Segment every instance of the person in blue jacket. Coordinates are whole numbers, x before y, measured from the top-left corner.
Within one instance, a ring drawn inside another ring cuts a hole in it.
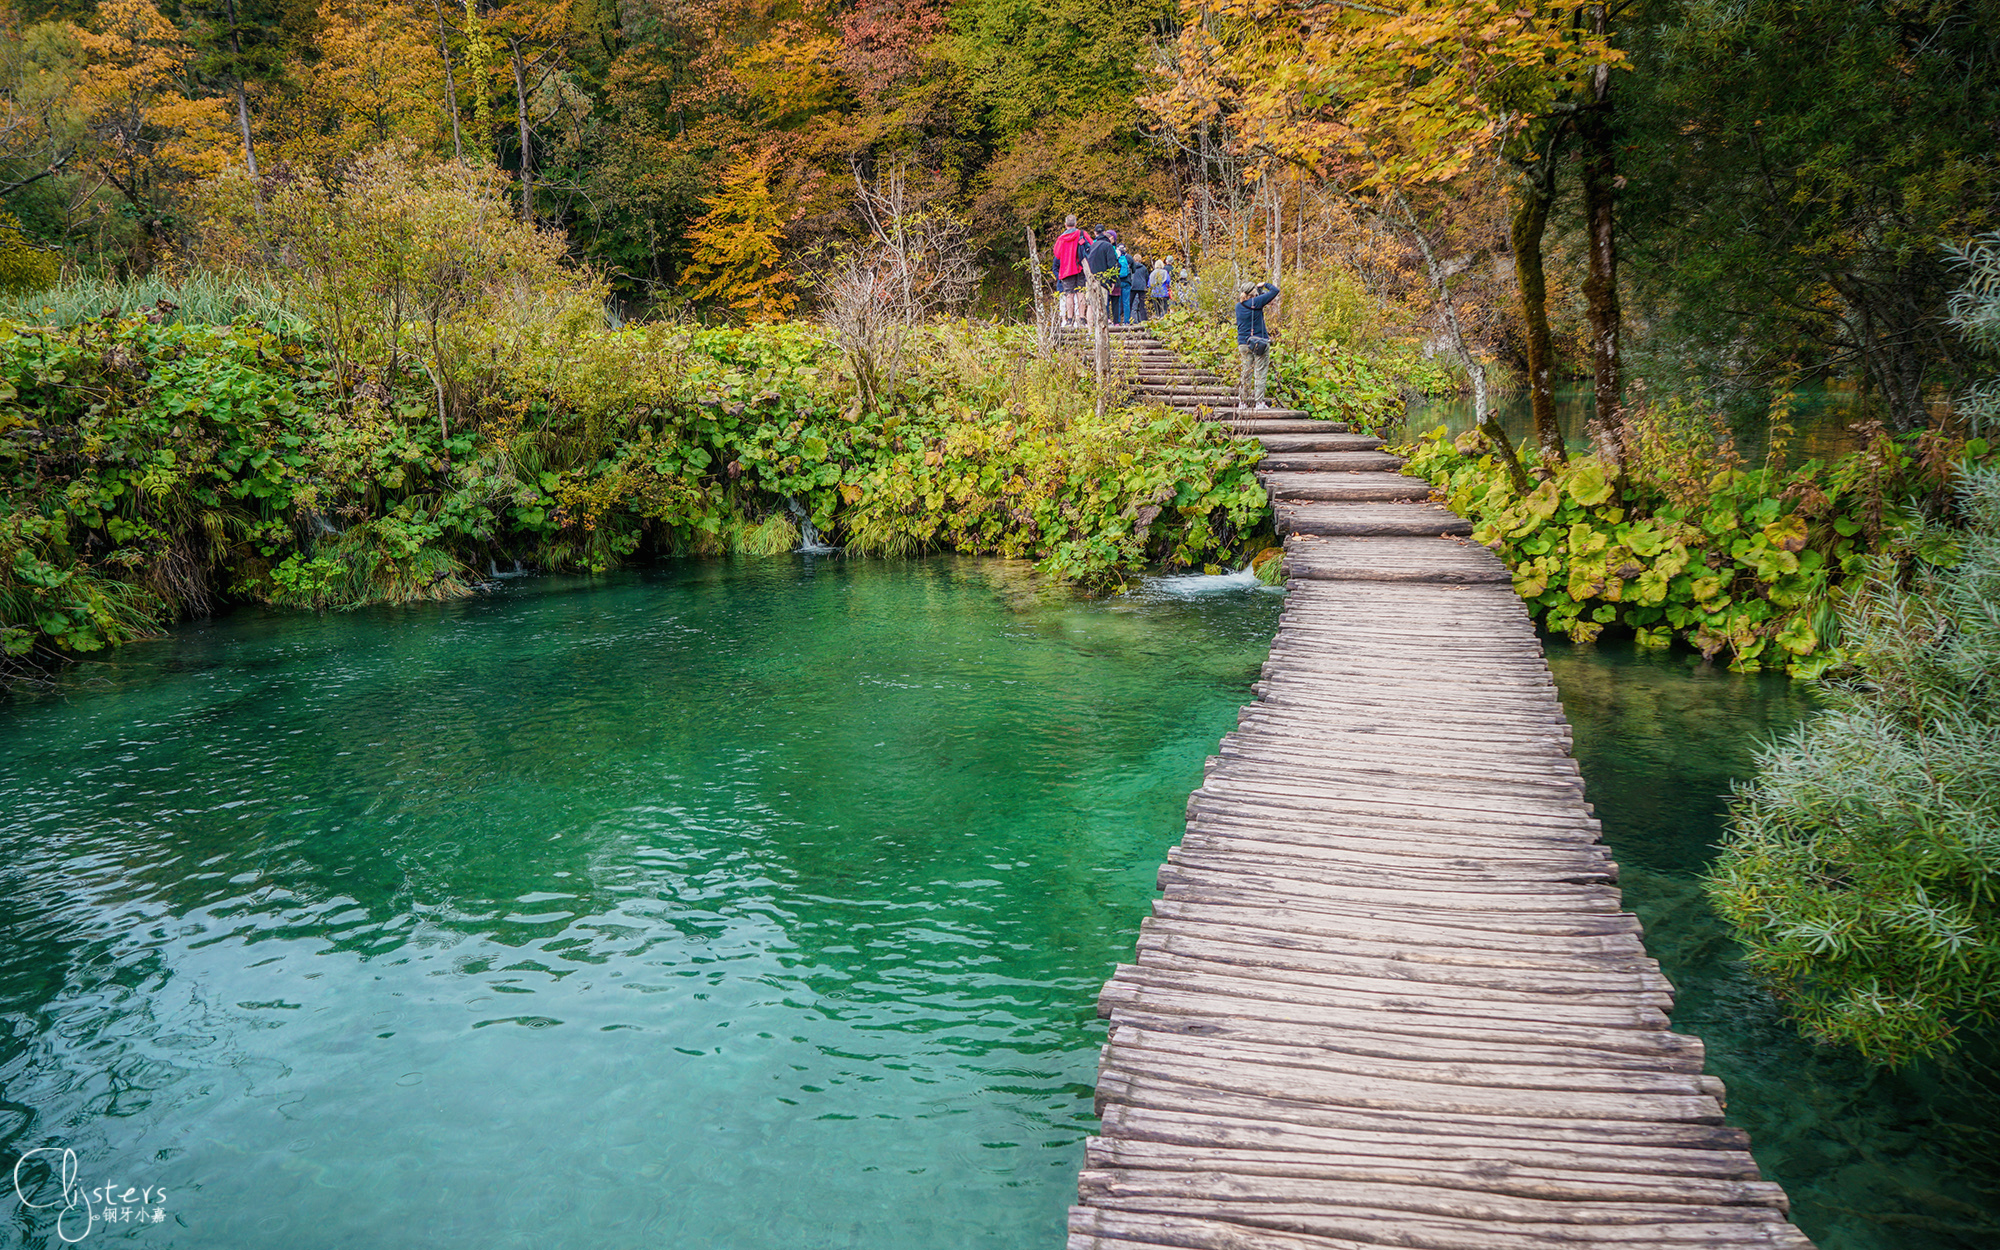
[[[1264,309],[1281,293],[1274,283],[1245,283],[1239,287],[1239,300],[1235,309],[1240,370],[1237,394],[1239,411],[1265,408],[1264,396],[1268,377],[1270,336],[1266,327]]]
[[[1127,256],[1130,262],[1126,285],[1127,321],[1141,324],[1147,320],[1147,298],[1146,291],[1149,272],[1141,257],[1134,251]]]

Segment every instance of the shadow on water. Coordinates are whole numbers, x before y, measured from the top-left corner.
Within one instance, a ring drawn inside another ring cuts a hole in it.
[[[1760,1165],[1793,1199],[1793,1217],[1823,1250],[1987,1250],[2000,1243],[2000,1078],[1990,1046],[1947,1068],[1929,1064],[1894,1073],[1872,1070],[1844,1052],[1804,1042],[1770,997],[1742,972],[1738,949],[1707,905],[1698,883],[1720,837],[1730,783],[1753,773],[1755,744],[1796,726],[1812,710],[1809,694],[1781,675],[1741,675],[1625,644],[1578,646],[1551,640],[1545,647],[1576,736],[1575,752],[1620,868],[1625,902],[1645,923],[1647,945],[1678,989],[1674,1026],[1706,1042],[1709,1069],[1728,1086],[1730,1120],[1748,1130]]]

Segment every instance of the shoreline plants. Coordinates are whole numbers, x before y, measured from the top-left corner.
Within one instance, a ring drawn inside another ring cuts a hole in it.
[[[1948,538],[1924,521],[1951,501],[1950,488],[1962,466],[1990,463],[1993,450],[1984,439],[1964,440],[1936,430],[1896,437],[1877,425],[1856,428],[1866,445],[1837,461],[1785,467],[1782,431],[1763,467],[1747,468],[1719,419],[1701,409],[1665,404],[1628,415],[1634,442],[1622,476],[1594,456],[1572,456],[1551,471],[1532,447],[1520,453],[1520,474],[1478,429],[1452,440],[1440,429],[1418,439],[1409,452],[1409,469],[1430,481],[1448,505],[1474,523],[1473,539],[1497,552],[1512,573],[1515,588],[1542,627],[1582,643],[1610,628],[1629,629],[1641,647],[1665,647],[1684,639],[1706,658],[1725,657],[1735,672],[1779,667],[1799,678],[1818,677],[1843,659],[1841,607],[1877,557],[1896,561],[1944,559]]]
[[[1965,527],[1931,532],[1933,558],[1919,560],[1907,576],[1890,556],[1877,556],[1842,612],[1851,667],[1821,687],[1825,707],[1792,736],[1763,747],[1755,780],[1738,788],[1728,840],[1707,882],[1707,893],[1748,951],[1749,968],[1773,988],[1811,1037],[1851,1045],[1873,1063],[1896,1063],[1953,1050],[1963,1030],[2000,1019],[2000,646],[2000,470],[1968,471],[1958,491]]]

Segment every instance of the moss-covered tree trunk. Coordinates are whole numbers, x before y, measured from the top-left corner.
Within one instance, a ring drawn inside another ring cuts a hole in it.
[[[1617,282],[1617,259],[1614,212],[1618,179],[1609,65],[1599,65],[1591,72],[1590,99],[1577,118],[1582,151],[1582,185],[1588,244],[1588,270],[1584,286],[1590,326],[1596,409],[1591,428],[1594,450],[1608,464],[1622,471],[1627,447],[1622,398],[1621,315]],[[1593,34],[1606,34],[1606,6],[1599,4],[1590,9]]]
[[[1553,355],[1547,313],[1546,281],[1543,260],[1543,241],[1553,193],[1552,177],[1537,169],[1519,187],[1510,233],[1525,331],[1529,386],[1535,436],[1545,469],[1562,463],[1565,458],[1563,439],[1554,409],[1552,379]]]

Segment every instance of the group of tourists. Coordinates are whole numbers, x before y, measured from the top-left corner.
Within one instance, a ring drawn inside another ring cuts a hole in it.
[[[1089,324],[1090,300],[1103,298],[1107,321],[1114,324],[1143,322],[1170,309],[1174,293],[1175,274],[1173,257],[1156,257],[1150,269],[1138,253],[1120,243],[1117,229],[1103,226],[1094,231],[1078,227],[1078,219],[1072,214],[1054,245],[1060,328],[1081,328]],[[1274,282],[1240,284],[1235,312],[1239,366],[1237,401],[1239,410],[1264,409],[1269,370],[1271,337],[1263,311],[1281,293]]]
[[[1059,295],[1059,323],[1061,328],[1082,328],[1088,323],[1089,299],[1104,298],[1107,319],[1114,324],[1140,323],[1169,311],[1174,295],[1175,271],[1173,257],[1157,256],[1149,267],[1137,251],[1121,244],[1117,229],[1101,226],[1095,231],[1079,227],[1076,216],[1070,215],[1054,245],[1056,284]]]

